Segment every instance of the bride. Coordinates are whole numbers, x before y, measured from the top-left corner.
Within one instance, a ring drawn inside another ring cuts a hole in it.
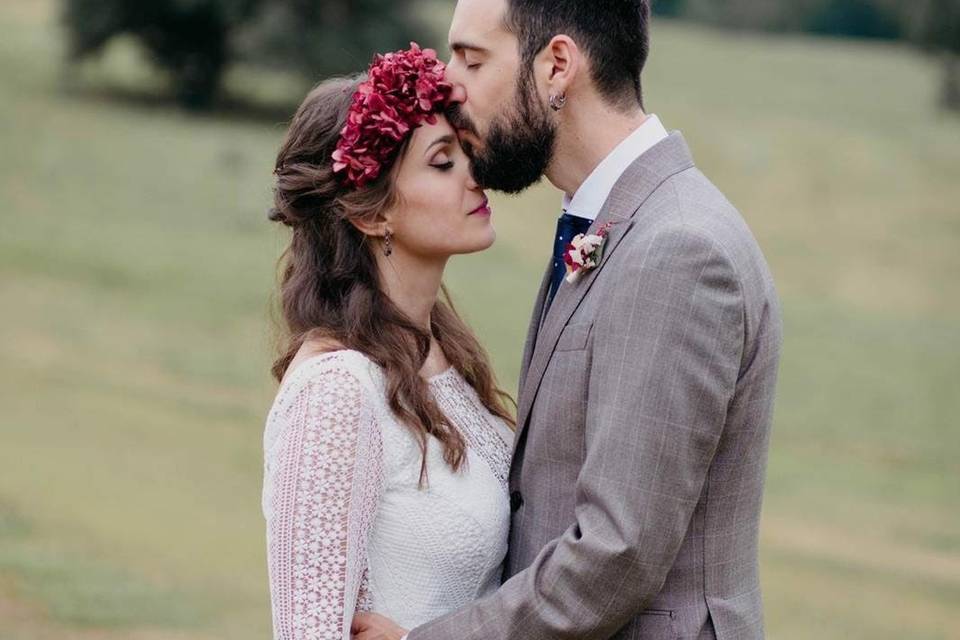
[[[495,241],[489,205],[442,110],[452,90],[433,51],[413,48],[376,57],[365,78],[328,80],[313,90],[297,111],[278,154],[273,219],[291,228],[293,234],[281,266],[280,299],[286,334],[272,373],[281,384],[266,422],[264,438],[265,472],[262,506],[267,525],[268,564],[275,638],[348,638],[355,611],[377,612],[409,629],[456,609],[498,588],[510,521],[507,481],[514,425],[507,407],[509,397],[498,388],[486,353],[452,306],[441,279],[450,256],[482,251]]]

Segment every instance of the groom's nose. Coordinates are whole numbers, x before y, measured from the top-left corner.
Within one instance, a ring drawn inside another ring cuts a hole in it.
[[[467,96],[465,87],[461,84],[454,82],[449,101],[449,103],[462,104],[466,102]]]

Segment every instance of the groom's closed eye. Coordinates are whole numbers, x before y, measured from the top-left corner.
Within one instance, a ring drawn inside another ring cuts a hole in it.
[[[481,66],[486,50],[480,47],[461,42],[457,42],[450,45],[455,57],[459,57],[463,62],[465,67],[469,70],[476,70]]]
[[[477,56],[472,56],[468,54],[462,56],[463,66],[468,70],[474,70],[479,67],[481,63]]]
[[[464,56],[464,61],[467,69],[471,70],[476,69],[480,67],[482,62],[481,57],[477,54],[469,50]]]

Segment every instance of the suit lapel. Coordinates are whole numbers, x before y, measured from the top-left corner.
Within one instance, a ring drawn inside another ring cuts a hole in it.
[[[525,430],[531,410],[560,334],[626,234],[635,222],[634,216],[651,194],[669,177],[694,166],[692,158],[681,134],[675,132],[634,161],[618,181],[588,233],[595,233],[599,227],[609,222],[613,223],[604,244],[600,264],[585,274],[574,284],[563,282],[546,313],[539,331],[532,335],[532,354],[521,381],[517,418],[518,430],[516,440],[518,444]],[[545,291],[542,285],[537,307],[541,309],[545,301]],[[535,311],[531,329],[540,315]],[[528,349],[531,342],[531,334],[528,334]],[[549,282],[549,269],[545,279]]]
[[[525,343],[519,381],[519,390],[523,389],[524,381],[528,371],[539,331],[542,323],[545,310],[545,303],[550,283],[552,271],[552,257],[547,264],[531,316]]]

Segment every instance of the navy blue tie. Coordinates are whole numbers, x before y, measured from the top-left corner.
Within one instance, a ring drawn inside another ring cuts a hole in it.
[[[551,304],[562,281],[566,274],[566,268],[563,256],[566,246],[577,234],[586,233],[592,223],[590,219],[564,213],[558,218],[556,234],[554,240],[553,263],[550,289],[548,294],[547,307]]]

